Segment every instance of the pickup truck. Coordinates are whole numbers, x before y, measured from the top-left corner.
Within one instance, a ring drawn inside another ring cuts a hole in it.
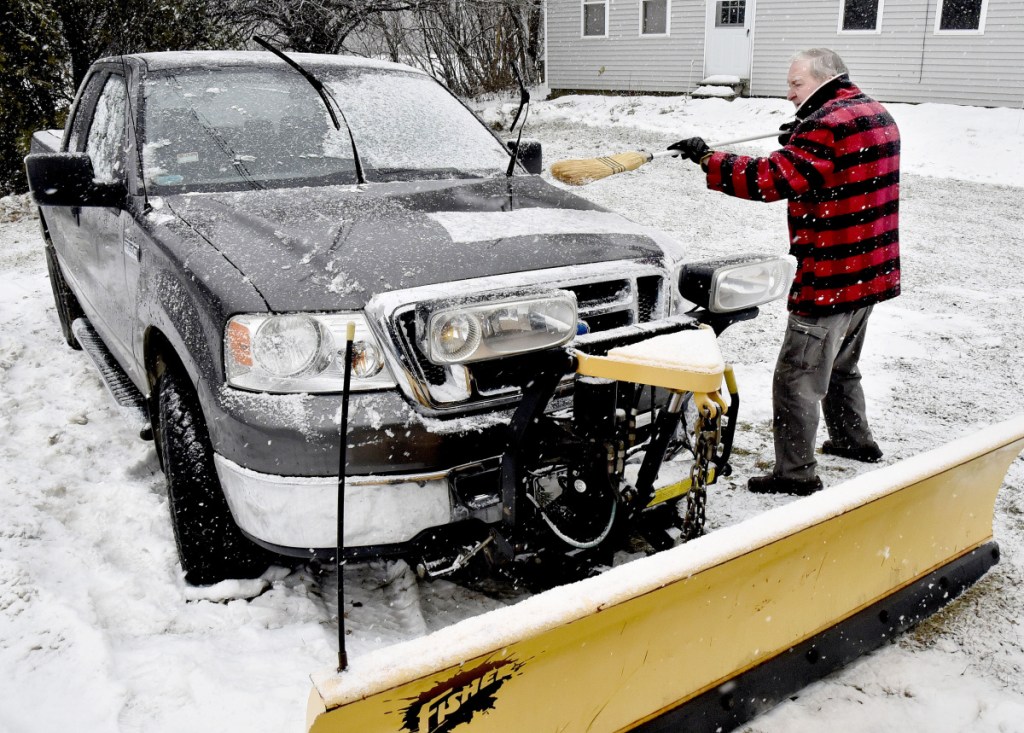
[[[436,79],[409,66],[357,58],[296,54],[286,60],[265,52],[167,52],[108,58],[94,63],[78,92],[64,131],[37,132],[26,163],[30,187],[40,210],[43,243],[63,339],[92,356],[118,400],[137,420],[141,437],[154,440],[167,483],[171,517],[185,579],[197,585],[260,574],[276,557],[330,558],[340,543],[347,558],[427,556],[486,542],[465,536],[509,521],[508,493],[502,489],[502,457],[511,443],[510,422],[537,368],[536,354],[585,347],[596,353],[647,333],[711,323],[717,331],[785,292],[791,272],[787,261],[766,256],[686,265],[681,244],[550,184],[540,176],[541,144],[503,142]],[[338,538],[339,424],[344,400],[352,405],[347,426],[343,536]],[[559,377],[547,412],[572,410],[572,378]],[[648,391],[636,399],[639,432],[664,398]],[[342,394],[348,325],[353,324],[350,390]]]

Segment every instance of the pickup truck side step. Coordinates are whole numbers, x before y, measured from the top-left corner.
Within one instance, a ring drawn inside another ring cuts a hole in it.
[[[147,411],[145,398],[113,357],[87,319],[79,318],[72,323],[72,330],[84,351],[94,363],[110,394],[131,426],[137,428],[140,438],[147,440],[153,440],[152,426]]]

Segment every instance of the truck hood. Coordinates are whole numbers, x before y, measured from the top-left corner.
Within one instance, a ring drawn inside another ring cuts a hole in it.
[[[164,198],[164,205],[232,263],[261,294],[273,311],[358,310],[377,293],[481,277],[618,260],[669,262],[679,259],[679,244],[655,230],[638,225],[532,176],[507,179],[425,181],[338,187],[299,188],[173,196]]]

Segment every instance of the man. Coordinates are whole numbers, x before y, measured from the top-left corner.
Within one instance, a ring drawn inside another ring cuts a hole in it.
[[[788,75],[788,99],[797,107],[796,120],[780,128],[782,149],[760,158],[711,151],[702,138],[689,138],[669,146],[705,169],[708,188],[741,198],[760,201],[787,199],[790,252],[798,261],[788,301],[790,317],[773,378],[773,426],[776,461],[772,474],[749,479],[748,487],[752,492],[806,495],[823,488],[815,468],[814,447],[821,403],[829,436],[822,452],[877,463],[883,456],[868,427],[858,362],[873,304],[898,296],[900,289],[898,230],[899,163],[900,138],[895,122],[882,105],[867,97],[850,81],[847,67],[836,53],[828,49],[810,49],[794,55]]]

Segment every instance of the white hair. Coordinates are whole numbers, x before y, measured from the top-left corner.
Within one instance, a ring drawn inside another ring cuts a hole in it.
[[[849,69],[841,58],[835,51],[825,48],[812,48],[797,52],[790,60],[791,63],[798,60],[810,61],[809,71],[818,81],[825,81],[841,74],[849,74]]]

